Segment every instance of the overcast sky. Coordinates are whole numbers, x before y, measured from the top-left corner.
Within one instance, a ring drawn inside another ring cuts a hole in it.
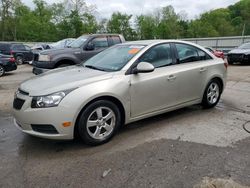
[[[235,3],[240,0],[119,0],[84,0],[88,4],[95,4],[97,7],[98,17],[109,18],[112,12],[118,11],[130,14],[136,15],[149,13],[153,11],[154,9],[166,6],[168,5],[172,5],[177,13],[184,11],[188,14],[188,18],[191,19],[206,11],[211,10],[218,8],[222,8]],[[32,0],[22,0],[27,6],[33,7]],[[62,2],[62,0],[45,0],[46,2],[51,3],[58,2]]]

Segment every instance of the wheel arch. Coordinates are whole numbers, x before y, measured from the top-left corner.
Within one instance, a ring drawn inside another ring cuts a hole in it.
[[[117,105],[118,108],[121,114],[121,116],[122,126],[125,122],[126,115],[125,110],[125,109],[121,101],[115,97],[113,96],[106,95],[104,96],[100,96],[95,98],[91,100],[85,105],[84,106],[77,115],[76,122],[75,120],[74,133],[74,137],[78,137],[78,134],[77,127],[80,117],[83,112],[88,106],[94,102],[101,100],[106,100],[112,102],[116,105]]]
[[[219,83],[221,87],[221,91],[220,92],[222,93],[224,89],[224,84],[223,80],[220,76],[216,75],[212,77],[211,77],[206,84],[204,90],[203,91],[203,95],[204,93],[206,88],[210,81],[215,80],[217,80]]]
[[[55,67],[57,67],[63,64],[67,64],[74,65],[76,64],[74,60],[70,59],[61,59],[57,61],[55,65]]]

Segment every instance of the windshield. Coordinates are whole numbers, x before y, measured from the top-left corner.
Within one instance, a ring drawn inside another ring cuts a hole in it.
[[[88,36],[82,36],[80,37],[75,40],[70,44],[69,45],[68,47],[74,48],[78,48],[82,46],[84,42],[88,39]]]
[[[240,49],[250,49],[250,43],[246,43],[238,47]]]
[[[86,67],[100,70],[105,71],[117,71],[122,69],[128,62],[130,60],[142,49],[146,46],[140,45],[117,45],[102,52],[96,55],[90,59],[86,61],[83,65]]]
[[[64,48],[65,39],[61,40],[55,43],[52,43],[51,46],[55,48]]]

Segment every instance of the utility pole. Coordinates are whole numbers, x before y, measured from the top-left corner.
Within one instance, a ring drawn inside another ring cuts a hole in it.
[[[244,39],[245,29],[246,23],[244,23],[242,33],[242,43],[244,43]]]

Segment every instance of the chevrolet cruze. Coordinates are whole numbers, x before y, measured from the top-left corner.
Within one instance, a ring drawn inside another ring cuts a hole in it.
[[[111,139],[122,125],[127,124],[145,118],[195,104],[200,104],[206,108],[214,107],[218,102],[225,86],[227,71],[227,64],[221,59],[217,58],[203,47],[187,42],[172,40],[154,40],[150,41],[139,41],[120,44],[110,48],[102,52],[83,63],[77,66],[73,66],[50,71],[26,81],[21,84],[15,95],[13,106],[14,121],[17,127],[27,134],[50,139],[72,139],[78,135],[86,144],[93,145],[103,144]]]

